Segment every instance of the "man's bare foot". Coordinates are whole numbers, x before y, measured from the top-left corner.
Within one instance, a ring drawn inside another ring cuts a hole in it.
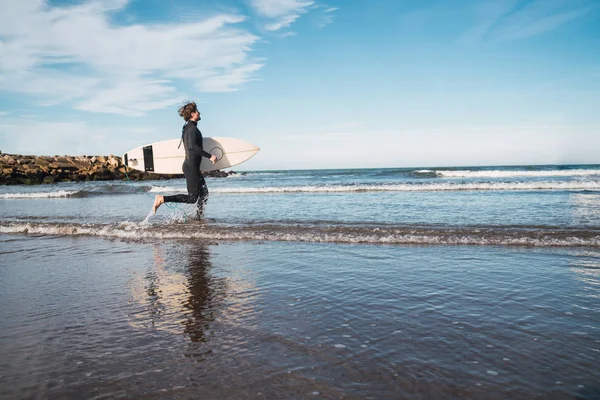
[[[160,195],[158,195],[155,197],[155,201],[152,209],[153,213],[156,213],[156,211],[164,202],[164,197]]]

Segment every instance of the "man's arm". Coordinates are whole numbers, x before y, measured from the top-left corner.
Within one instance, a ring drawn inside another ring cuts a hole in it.
[[[197,128],[193,126],[188,125],[185,130],[184,135],[184,140],[186,143],[186,147],[189,151],[207,158],[211,158],[212,156],[211,154],[203,150],[201,144],[197,143],[198,137],[202,137]]]

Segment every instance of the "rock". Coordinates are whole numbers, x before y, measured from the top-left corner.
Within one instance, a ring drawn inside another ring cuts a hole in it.
[[[207,173],[204,174],[204,176],[215,177],[226,177],[230,174],[229,173],[225,171],[215,170],[216,171],[211,171]]]
[[[71,159],[68,158],[63,156],[64,157],[57,157],[56,160],[58,163],[70,163],[72,162]]]
[[[133,181],[146,180],[163,180],[183,178],[184,174],[168,175],[161,175],[142,172],[130,169],[123,165],[121,158],[113,155],[105,156],[34,156],[10,154],[0,154],[0,184],[28,184],[53,183],[67,181],[112,180],[124,180],[129,179]],[[230,173],[223,171],[212,171],[203,175],[213,177],[227,177]]]
[[[121,164],[121,162],[120,157],[118,160],[116,157],[112,156],[110,156],[109,160],[108,158],[108,163],[110,166],[117,167]]]
[[[76,163],[80,164],[87,165],[91,164],[91,159],[85,156],[77,156],[79,157],[75,157],[75,159]]]
[[[79,170],[79,167],[73,164],[63,163],[57,163],[58,168],[67,171],[75,171]]]
[[[46,167],[50,165],[50,163],[45,157],[41,157],[37,160],[36,164],[41,167]]]

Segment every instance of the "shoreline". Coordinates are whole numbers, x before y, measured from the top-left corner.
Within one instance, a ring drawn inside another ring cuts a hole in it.
[[[64,182],[102,181],[125,180],[129,179],[133,181],[160,180],[167,180],[184,178],[183,174],[170,175],[147,173],[127,168],[123,163],[121,157],[112,155],[104,156],[89,156],[85,155],[79,156],[40,156],[0,153],[0,185],[29,185],[50,184]],[[218,170],[202,174],[211,177],[226,177],[235,172]]]

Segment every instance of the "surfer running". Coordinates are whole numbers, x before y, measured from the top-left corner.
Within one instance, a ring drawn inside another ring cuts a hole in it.
[[[200,164],[203,157],[209,158],[213,164],[217,161],[217,157],[205,151],[202,146],[203,142],[203,138],[200,131],[197,127],[197,123],[201,118],[195,102],[189,102],[178,109],[179,114],[186,122],[182,129],[182,140],[185,150],[185,159],[182,166],[182,169],[185,176],[188,194],[179,194],[171,196],[156,195],[152,211],[155,212],[164,202],[183,203],[192,204],[198,202],[197,206],[198,208],[197,218],[202,218],[205,204],[208,199],[208,190],[203,176],[200,170]]]

